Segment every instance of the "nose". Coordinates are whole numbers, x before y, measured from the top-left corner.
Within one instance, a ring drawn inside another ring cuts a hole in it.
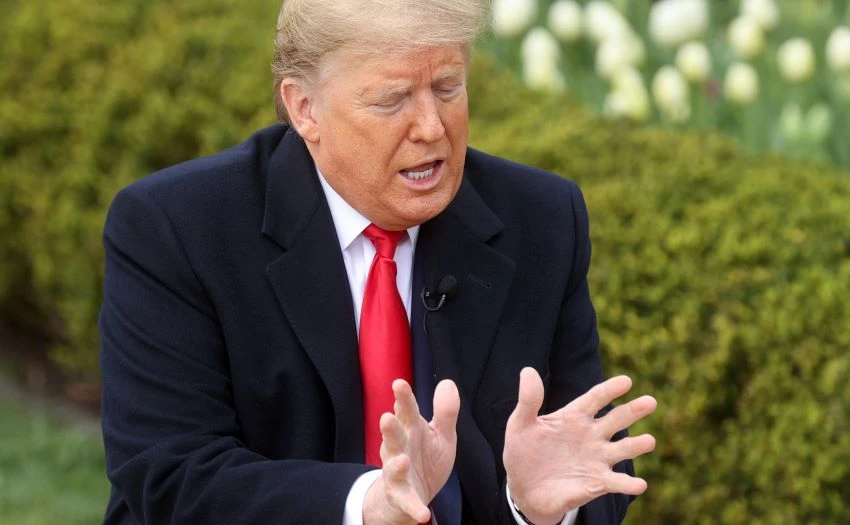
[[[438,103],[439,103],[434,94],[429,91],[427,94],[424,93],[417,97],[409,133],[410,140],[414,142],[420,142],[433,143],[443,138],[445,134],[445,130],[439,110]]]

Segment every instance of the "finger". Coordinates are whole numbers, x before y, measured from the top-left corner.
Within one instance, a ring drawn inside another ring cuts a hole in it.
[[[605,485],[607,493],[617,493],[629,495],[639,495],[644,493],[647,489],[647,482],[641,478],[630,476],[626,474],[612,471],[609,471],[605,477]]]
[[[509,421],[522,427],[527,426],[535,422],[543,403],[544,395],[544,389],[542,381],[535,368],[527,367],[521,371],[520,376],[519,393],[517,405],[510,417]]]
[[[580,396],[570,403],[571,406],[592,417],[615,400],[629,391],[632,385],[631,379],[627,376],[616,376],[593,387],[584,394]]]
[[[652,435],[648,434],[644,434],[639,436],[629,437],[623,439],[609,444],[607,449],[609,452],[608,462],[611,466],[622,461],[635,458],[646,453],[650,452],[655,449],[656,441]]]
[[[404,379],[397,379],[393,381],[392,386],[395,398],[394,411],[402,425],[409,426],[415,423],[420,417],[420,411],[414,395],[410,386]]]
[[[651,396],[646,395],[633,400],[625,404],[616,407],[603,417],[598,420],[599,426],[607,440],[610,439],[616,433],[632,425],[639,420],[655,411],[657,407],[657,401]]]
[[[449,380],[443,380],[436,386],[433,401],[433,416],[431,426],[439,433],[443,435],[454,435],[460,406],[460,400],[457,387],[453,381]]]
[[[409,481],[408,473],[411,468],[411,463],[408,455],[402,454],[392,458],[383,465],[382,474],[385,478],[385,486],[394,505],[400,510],[418,523],[430,522],[430,511]]]
[[[379,424],[382,437],[382,443],[380,451],[382,462],[384,462],[390,457],[402,453],[407,445],[407,434],[395,415],[388,413],[384,413],[381,417]]]

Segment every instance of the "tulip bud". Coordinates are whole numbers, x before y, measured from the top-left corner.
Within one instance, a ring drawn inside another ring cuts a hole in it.
[[[817,144],[823,142],[828,136],[830,132],[832,123],[832,115],[829,106],[819,101],[811,107],[806,115],[804,127],[805,133],[810,141]]]
[[[768,31],[776,27],[778,24],[780,16],[779,10],[774,0],[743,0],[741,8],[741,15],[748,17],[755,21],[760,26],[763,31]]]
[[[707,0],[659,0],[651,6],[649,18],[649,32],[653,39],[664,47],[675,47],[688,41],[698,38],[704,34],[708,27],[709,21],[709,8]]]
[[[686,80],[676,68],[668,65],[659,69],[652,80],[652,94],[661,112],[673,120],[679,122],[688,118],[690,113],[689,91]]]
[[[521,44],[520,51],[522,58],[526,61],[535,60],[553,63],[557,63],[560,57],[560,45],[550,32],[544,28],[539,26],[530,30],[524,38]]]
[[[650,106],[649,97],[640,74],[634,67],[626,67],[616,73],[612,79],[612,90],[606,97],[603,110],[605,115],[613,117],[624,117],[641,122],[647,120],[650,114]]]
[[[589,37],[597,44],[613,35],[618,35],[624,32],[632,30],[630,26],[623,15],[611,4],[602,0],[593,0],[586,4],[584,11],[584,15],[585,29]]]
[[[493,0],[491,9],[492,15],[492,25],[493,33],[498,37],[510,38],[518,36],[533,23],[537,15],[537,0]]]
[[[761,27],[752,18],[740,16],[729,25],[727,33],[728,40],[730,45],[737,56],[745,60],[753,59],[760,54],[764,47],[764,36]]]
[[[803,38],[794,38],[787,41],[781,45],[777,53],[777,60],[780,72],[784,79],[791,83],[801,83],[811,78],[815,71],[816,66],[814,49],[811,43],[807,40]]]
[[[565,86],[565,80],[558,67],[558,62],[560,58],[560,45],[551,33],[542,27],[536,27],[527,33],[522,42],[520,50],[523,62],[523,77],[526,84],[530,87],[537,89],[562,90]]]
[[[602,41],[596,51],[596,72],[601,78],[609,79],[618,71],[628,66],[637,66],[645,59],[645,49],[640,38],[628,31],[617,36],[612,36]]]
[[[726,98],[737,104],[744,105],[751,103],[755,100],[758,94],[759,86],[759,81],[758,76],[753,67],[746,63],[742,62],[735,62],[728,69],[724,81],[724,91]]]
[[[850,27],[846,26],[840,26],[832,31],[827,41],[825,53],[827,63],[832,70],[839,73],[850,73]]]
[[[526,85],[532,89],[536,89],[552,91],[563,91],[566,87],[566,82],[564,76],[558,68],[557,64],[541,60],[536,60],[532,59],[523,61],[523,79]]]
[[[563,41],[568,42],[572,42],[577,40],[581,37],[583,29],[582,20],[582,8],[575,0],[558,0],[551,5],[548,15],[548,21],[549,27],[556,36]]]
[[[698,42],[689,42],[681,47],[678,51],[675,60],[675,64],[689,82],[700,83],[705,81],[709,76],[711,72],[711,56],[705,44]]]

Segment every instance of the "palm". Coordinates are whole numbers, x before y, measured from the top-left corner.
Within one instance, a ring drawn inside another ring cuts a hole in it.
[[[596,413],[629,390],[631,383],[628,378],[618,377],[598,385],[563,408],[548,415],[538,416],[543,399],[543,385],[535,370],[527,369],[522,372],[519,404],[507,423],[503,456],[511,494],[533,521],[542,523],[557,521],[569,510],[579,507],[604,494],[613,492],[641,494],[647,486],[643,480],[612,471],[612,465],[650,451],[654,446],[654,439],[647,435],[611,442],[612,435],[655,410],[655,400],[646,396],[616,408],[603,418],[595,418]]]
[[[381,451],[383,466],[381,478],[384,503],[383,522],[395,524],[420,523],[430,520],[430,512],[427,506],[443,486],[451,473],[456,451],[456,433],[455,426],[459,409],[459,396],[455,385],[450,381],[443,381],[436,388],[434,398],[434,417],[429,424],[420,414],[418,406],[408,384],[398,379],[393,385],[396,401],[393,414],[383,414],[380,424],[383,440]]]

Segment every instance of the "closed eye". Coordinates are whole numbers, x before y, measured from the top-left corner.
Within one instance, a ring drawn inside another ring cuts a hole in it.
[[[460,95],[464,88],[464,84],[458,84],[456,85],[446,86],[442,86],[435,89],[435,93],[436,93],[438,97],[445,101],[448,101],[453,99]]]

